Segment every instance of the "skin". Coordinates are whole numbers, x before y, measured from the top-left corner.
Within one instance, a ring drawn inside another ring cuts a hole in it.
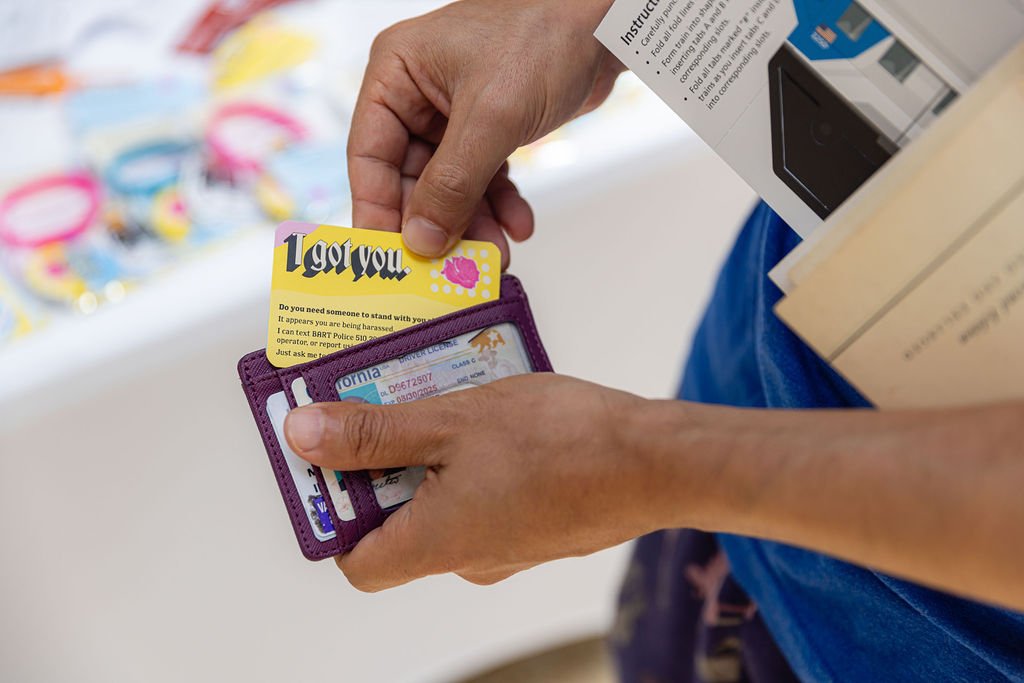
[[[356,226],[402,232],[408,247],[425,256],[440,256],[462,236],[494,242],[502,251],[504,268],[508,263],[508,237],[517,242],[527,239],[535,228],[531,209],[508,177],[507,158],[519,147],[537,140],[569,120],[595,109],[607,98],[623,66],[591,36],[610,0],[536,0],[511,3],[498,0],[460,2],[388,29],[375,40],[353,116],[347,152]]]
[[[659,529],[686,527],[772,539],[812,549],[964,596],[1024,611],[1024,517],[1024,402],[933,411],[803,411],[745,410],[675,401],[649,400],[568,377],[539,373],[398,406],[319,404],[291,411],[285,423],[286,438],[295,452],[316,465],[344,471],[425,464],[428,476],[411,500],[337,562],[355,588],[374,592],[432,574],[453,572],[474,583],[489,584],[544,561],[594,552]],[[386,31],[375,43],[353,124],[349,158],[357,225],[402,231],[409,247],[428,256],[438,255],[465,232],[507,248],[506,238],[526,239],[534,224],[526,203],[507,179],[506,157],[515,149],[602,102],[621,68],[591,36],[609,0],[466,0]],[[416,218],[427,219],[444,234],[424,233]]]

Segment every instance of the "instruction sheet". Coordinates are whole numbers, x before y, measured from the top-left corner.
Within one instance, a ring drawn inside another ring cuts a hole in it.
[[[597,38],[649,86],[804,238],[810,234],[892,157],[915,140],[984,73],[1024,37],[1024,0],[988,0],[979,4],[951,0],[617,0],[596,31]]]

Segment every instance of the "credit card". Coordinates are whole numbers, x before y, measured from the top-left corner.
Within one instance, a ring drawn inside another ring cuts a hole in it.
[[[478,304],[500,299],[500,252],[491,243],[463,240],[441,259],[425,259],[406,251],[399,233],[292,222],[279,225],[275,237],[267,347],[267,358],[276,367],[288,367]]]

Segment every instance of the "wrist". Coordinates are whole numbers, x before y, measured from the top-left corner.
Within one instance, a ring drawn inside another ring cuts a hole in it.
[[[630,413],[623,427],[629,432],[622,440],[629,445],[631,475],[635,480],[630,489],[644,526],[644,533],[665,528],[696,528],[712,531],[729,531],[744,527],[743,511],[753,505],[759,489],[752,466],[767,450],[766,435],[758,427],[761,414],[755,411],[699,404],[675,400],[642,400]]]

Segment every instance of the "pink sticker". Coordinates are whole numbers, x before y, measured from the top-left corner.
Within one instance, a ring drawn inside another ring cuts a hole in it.
[[[454,256],[446,259],[442,269],[442,275],[452,284],[468,289],[473,289],[480,279],[480,274],[477,265],[474,260],[461,256]]]

